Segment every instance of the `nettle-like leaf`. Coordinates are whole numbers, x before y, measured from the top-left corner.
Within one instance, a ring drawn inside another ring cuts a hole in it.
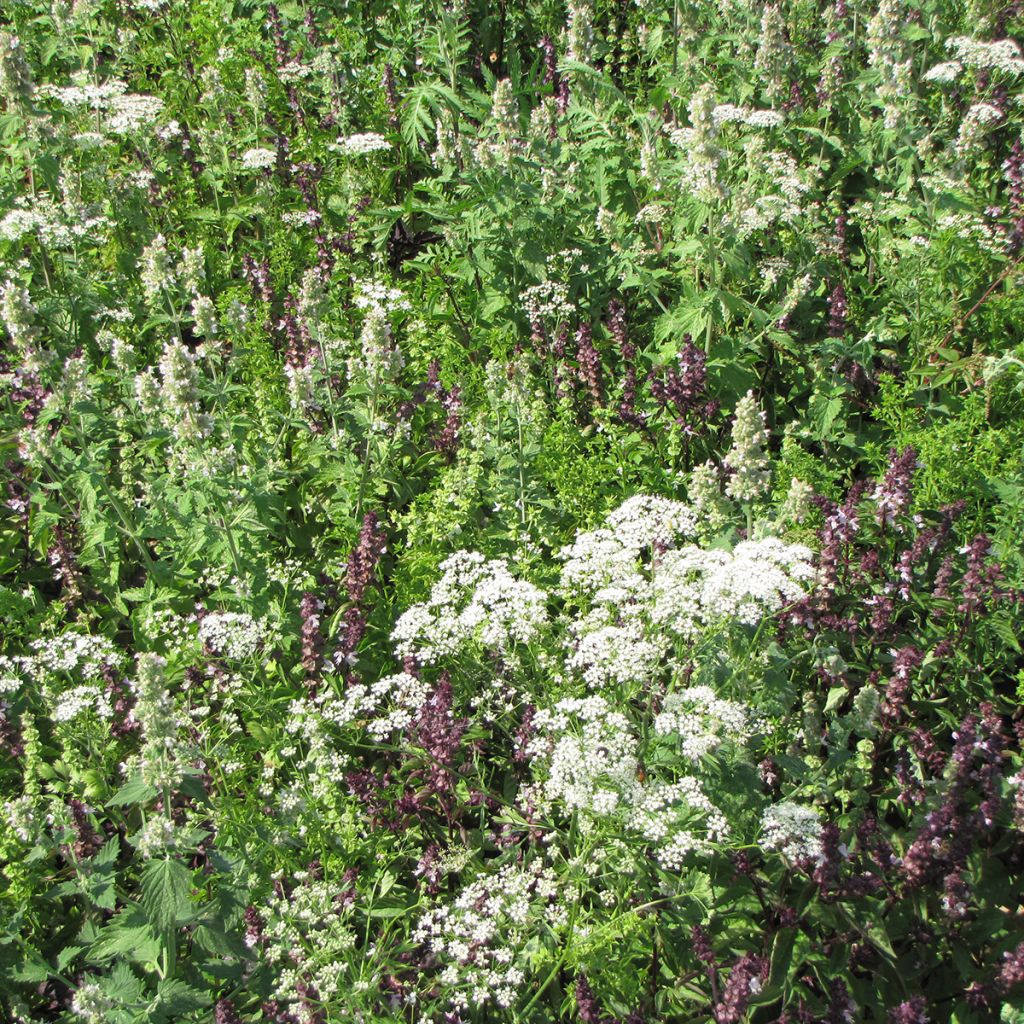
[[[143,869],[141,883],[141,904],[149,920],[158,931],[165,932],[191,919],[193,911],[190,895],[192,882],[190,872],[178,861],[170,857],[162,859],[154,859],[147,862]]]
[[[131,903],[114,916],[102,930],[88,952],[90,957],[101,963],[115,959],[128,958],[141,965],[148,966],[157,962],[162,946],[147,915],[138,904]]]

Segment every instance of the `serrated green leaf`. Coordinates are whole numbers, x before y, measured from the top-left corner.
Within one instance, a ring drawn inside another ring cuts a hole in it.
[[[157,795],[156,788],[144,782],[140,776],[136,776],[123,785],[113,797],[108,801],[107,806],[120,806],[135,803],[145,803]]]
[[[143,870],[141,887],[142,891],[141,904],[147,916],[157,930],[163,932],[174,927],[180,921],[190,917],[191,903],[189,896],[191,889],[191,874],[180,862],[172,858],[149,860]]]

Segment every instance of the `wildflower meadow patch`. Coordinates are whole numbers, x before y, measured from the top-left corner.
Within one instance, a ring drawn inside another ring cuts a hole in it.
[[[247,0],[7,0],[0,18],[0,1018],[13,1024],[855,1024],[1024,1022],[1024,265],[1024,6],[1016,0],[585,0],[345,2]]]

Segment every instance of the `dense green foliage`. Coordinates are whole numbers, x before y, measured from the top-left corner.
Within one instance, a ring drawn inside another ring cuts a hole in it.
[[[9,0],[0,14],[0,1016],[9,1022],[334,1024],[338,1022],[891,1022],[1024,1020],[1024,661],[1021,649],[1024,507],[1024,52],[1024,10],[1016,0],[685,0],[276,4],[255,0]]]

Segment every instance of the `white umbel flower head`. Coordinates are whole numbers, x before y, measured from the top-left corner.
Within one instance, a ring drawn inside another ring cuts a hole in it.
[[[821,839],[822,825],[819,817],[814,808],[791,802],[782,802],[768,808],[763,814],[761,824],[762,833],[760,843],[763,849],[779,851],[792,862],[809,861],[820,862],[823,856]]]

